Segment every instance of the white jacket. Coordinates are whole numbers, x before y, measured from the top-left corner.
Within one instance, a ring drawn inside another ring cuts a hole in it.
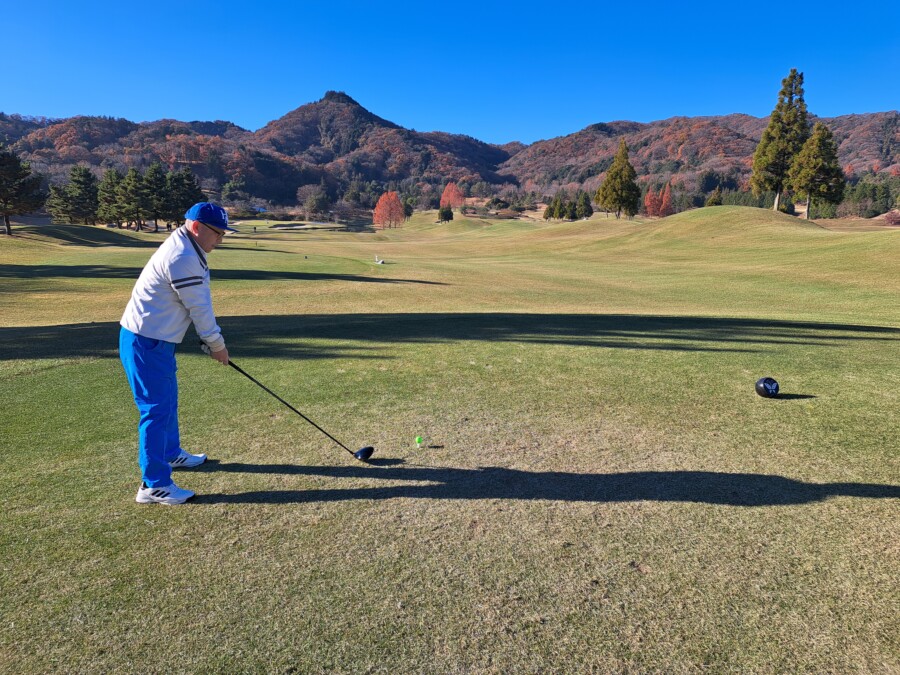
[[[136,283],[120,324],[130,331],[145,337],[181,344],[189,324],[193,322],[198,335],[214,352],[224,349],[225,343],[213,311],[210,292],[210,275],[204,252],[185,227],[179,227],[163,242],[147,263]]]

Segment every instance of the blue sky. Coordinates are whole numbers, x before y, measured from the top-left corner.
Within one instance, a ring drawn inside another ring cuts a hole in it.
[[[253,130],[332,89],[344,91],[373,113],[408,128],[467,134],[488,142],[533,141],[572,133],[592,123],[619,120],[649,121],[671,117],[744,113],[764,117],[774,106],[781,80],[793,66],[804,72],[809,111],[823,117],[900,109],[900,3],[896,1],[791,3],[631,2],[404,2],[231,2],[47,2],[4,4],[0,21],[0,108],[1,112],[43,116],[106,115],[138,121],[172,118],[188,121],[222,119]]]

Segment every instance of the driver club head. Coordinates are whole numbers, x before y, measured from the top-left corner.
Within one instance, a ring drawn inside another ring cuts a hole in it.
[[[373,446],[367,446],[362,448],[352,455],[358,460],[365,462],[371,457],[375,450]]]

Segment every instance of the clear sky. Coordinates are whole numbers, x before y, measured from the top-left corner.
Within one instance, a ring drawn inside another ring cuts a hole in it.
[[[805,74],[806,99],[810,112],[823,117],[900,109],[900,0],[821,1],[808,3],[577,1],[538,2],[350,2],[207,1],[70,2],[5,2],[0,13],[0,108],[1,112],[40,116],[106,115],[134,120],[228,120],[252,131],[333,89],[346,92],[373,113],[408,128],[467,134],[488,142],[533,141],[573,133],[592,123],[619,120],[649,121],[671,117],[745,113],[763,117],[773,109],[781,80],[793,66]]]

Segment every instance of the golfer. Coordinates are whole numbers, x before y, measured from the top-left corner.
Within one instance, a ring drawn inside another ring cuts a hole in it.
[[[137,280],[121,321],[119,347],[120,357],[140,415],[138,430],[139,454],[142,482],[136,497],[137,503],[182,504],[196,493],[178,487],[172,480],[172,469],[196,467],[206,460],[206,454],[193,455],[181,448],[179,435],[175,348],[182,341],[190,323],[194,324],[197,333],[209,348],[210,356],[226,366],[230,358],[212,308],[209,271],[206,257],[221,241],[227,231],[236,231],[228,226],[227,212],[215,203],[200,202],[186,212],[184,226],[176,229],[151,257]]]

